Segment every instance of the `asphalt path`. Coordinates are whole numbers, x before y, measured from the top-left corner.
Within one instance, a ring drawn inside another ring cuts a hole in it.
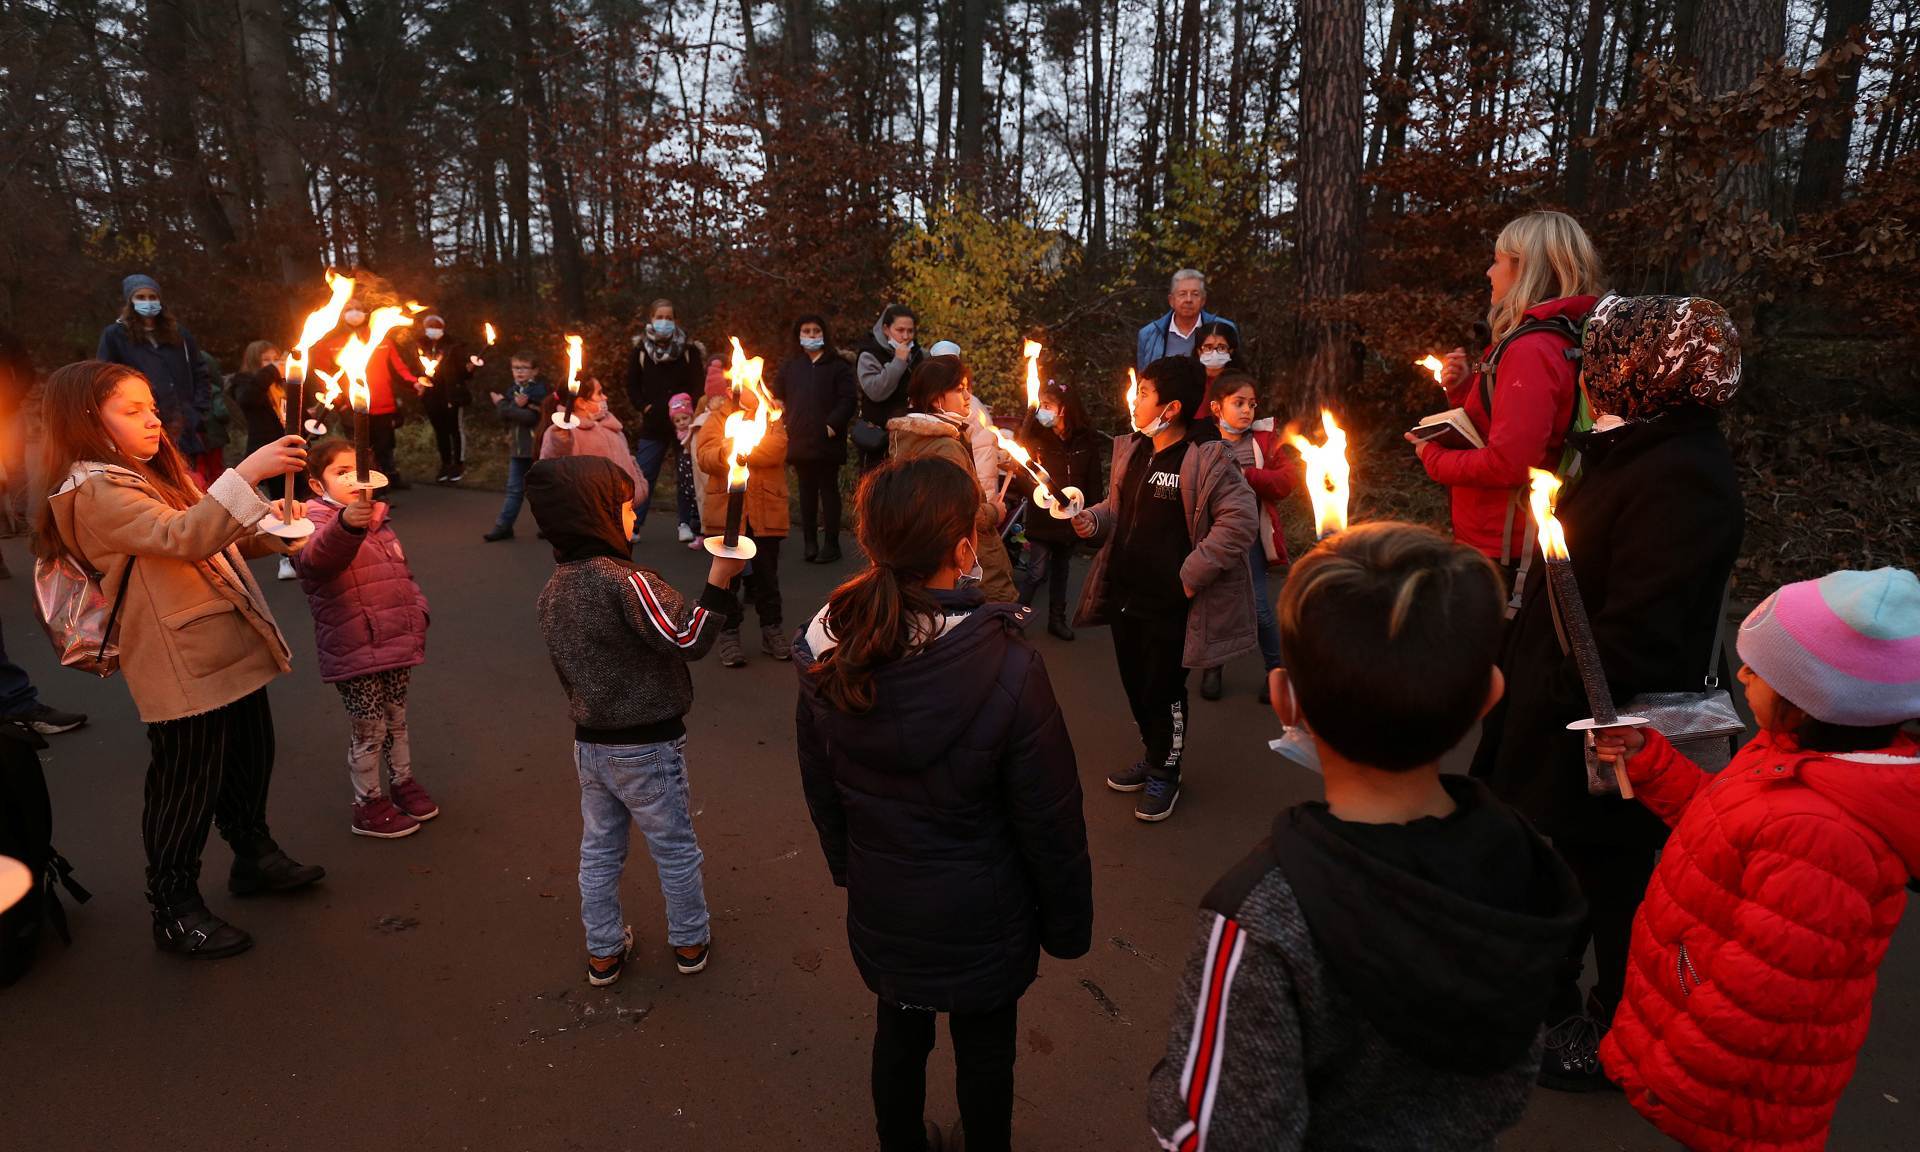
[[[93,721],[43,754],[56,807],[56,842],[96,897],[72,914],[74,945],[50,944],[24,982],[0,994],[0,1149],[871,1149],[867,1077],[873,1002],[847,955],[841,894],[831,884],[802,800],[792,748],[793,670],[758,654],[744,670],[697,664],[688,756],[716,940],[710,969],[691,979],[673,972],[654,874],[637,838],[622,894],[640,946],[624,980],[605,991],[585,985],[576,878],[579,817],[564,701],[539,638],[532,605],[553,561],[525,515],[517,541],[483,544],[497,494],[429,489],[400,494],[395,523],[433,608],[428,661],[413,679],[411,726],[417,771],[444,811],[417,835],[393,843],[350,836],[344,717],[336,691],[317,680],[305,597],[264,562],[255,566],[294,652],[295,671],[270,689],[280,747],[270,810],[275,834],[295,857],[329,869],[321,885],[291,897],[237,901],[223,891],[230,854],[215,835],[202,882],[211,904],[255,935],[253,951],[232,960],[195,964],[156,953],[148,936],[138,824],[147,743],[122,685],[58,668],[30,613],[24,541],[3,545],[16,577],[0,591],[8,654],[31,671],[48,703],[89,712]],[[1047,960],[1020,1008],[1015,1144],[1033,1150],[1154,1148],[1144,1117],[1144,1079],[1164,1050],[1168,1012],[1205,889],[1261,837],[1278,809],[1317,794],[1317,778],[1265,750],[1277,724],[1255,699],[1256,660],[1229,669],[1227,701],[1194,701],[1186,789],[1171,821],[1142,826],[1100,777],[1138,753],[1104,629],[1064,644],[1035,629],[1075,742],[1094,864],[1096,911],[1093,951],[1077,962]],[[1883,972],[1873,1031],[1833,1131],[1836,1150],[1912,1149],[1920,1082],[1920,932],[1908,917]],[[1540,1091],[1504,1148],[1593,1152],[1671,1148],[1614,1093],[1575,1097]],[[671,516],[658,510],[636,555],[688,591],[704,577],[704,560],[671,540]],[[799,563],[795,547],[783,573],[790,630],[806,618],[857,558],[828,569]],[[945,1034],[929,1069],[929,1114],[947,1123],[956,1115]]]

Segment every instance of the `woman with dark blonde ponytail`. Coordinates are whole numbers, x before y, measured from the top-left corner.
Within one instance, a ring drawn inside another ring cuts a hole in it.
[[[917,1152],[941,1146],[938,1129],[924,1118],[925,1068],[938,1012],[949,1013],[961,1120],[971,1152],[1005,1152],[1010,1142],[1018,1000],[1036,975],[1040,950],[1063,960],[1085,955],[1091,940],[1091,871],[1073,750],[1042,660],[1020,633],[1031,612],[1015,604],[987,604],[978,583],[977,484],[972,472],[939,456],[887,462],[864,477],[857,498],[857,535],[872,566],[838,588],[792,649],[800,680],[797,741],[806,798],[835,884],[848,890],[848,935],[862,976],[878,998],[871,1083],[881,1152]]]

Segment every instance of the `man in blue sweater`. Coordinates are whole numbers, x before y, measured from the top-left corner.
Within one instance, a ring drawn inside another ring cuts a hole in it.
[[[1203,272],[1187,267],[1175,273],[1172,279],[1168,300],[1169,312],[1141,328],[1137,336],[1136,369],[1143,372],[1149,364],[1163,357],[1193,355],[1193,340],[1196,329],[1202,324],[1217,322],[1237,328],[1230,319],[1205,311],[1207,291]]]

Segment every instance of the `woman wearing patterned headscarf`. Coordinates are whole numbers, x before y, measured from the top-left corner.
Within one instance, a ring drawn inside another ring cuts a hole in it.
[[[1582,379],[1597,420],[1591,432],[1579,435],[1582,466],[1562,494],[1557,511],[1615,701],[1650,692],[1699,691],[1712,652],[1726,585],[1743,537],[1743,504],[1717,410],[1733,398],[1741,379],[1738,336],[1721,307],[1703,299],[1609,296],[1597,304],[1584,333]],[[1597,982],[1583,1004],[1576,987],[1586,940],[1568,957],[1563,997],[1552,1017],[1541,1083],[1576,1091],[1603,1085],[1595,1052],[1621,996],[1632,918],[1647,885],[1667,827],[1634,801],[1588,794],[1582,737],[1564,726],[1591,714],[1576,667],[1558,639],[1542,566],[1534,566],[1502,660],[1508,697],[1486,722],[1473,769],[1499,796],[1528,814],[1574,870],[1590,904]]]

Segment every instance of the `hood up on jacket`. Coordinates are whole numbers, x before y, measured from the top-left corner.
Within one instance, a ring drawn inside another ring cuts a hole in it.
[[[634,499],[633,483],[622,469],[612,461],[598,456],[572,456],[539,460],[527,474],[526,491],[537,524],[552,545],[557,563],[569,563],[603,556],[631,564],[631,545],[624,529],[621,507]]]
[[[1801,781],[1880,836],[1903,863],[1910,877],[1920,876],[1920,742],[1902,732],[1891,746],[1880,752],[1824,753],[1803,763],[1797,772]]]
[[[1442,776],[1441,782],[1463,813],[1513,821],[1523,835],[1513,838],[1521,846],[1503,867],[1530,877],[1528,908],[1493,908],[1448,886],[1411,874],[1347,841],[1304,805],[1284,811],[1274,822],[1271,845],[1304,916],[1329,976],[1382,1036],[1438,1070],[1487,1075],[1525,1058],[1546,1018],[1568,949],[1588,910],[1572,873],[1547,844],[1510,810],[1483,811],[1496,803],[1481,782],[1466,777]]]
[[[1031,611],[1016,604],[987,604],[979,588],[932,592],[946,615],[929,623],[939,634],[919,652],[879,669],[875,676],[875,709],[856,717],[828,708],[820,718],[829,744],[839,746],[860,763],[905,775],[919,774],[946,757],[953,742],[972,724],[988,694],[996,689],[1008,646],[1027,621]],[[805,631],[798,654],[806,659],[803,676],[817,676],[818,661],[835,646],[827,609],[823,608]]]

